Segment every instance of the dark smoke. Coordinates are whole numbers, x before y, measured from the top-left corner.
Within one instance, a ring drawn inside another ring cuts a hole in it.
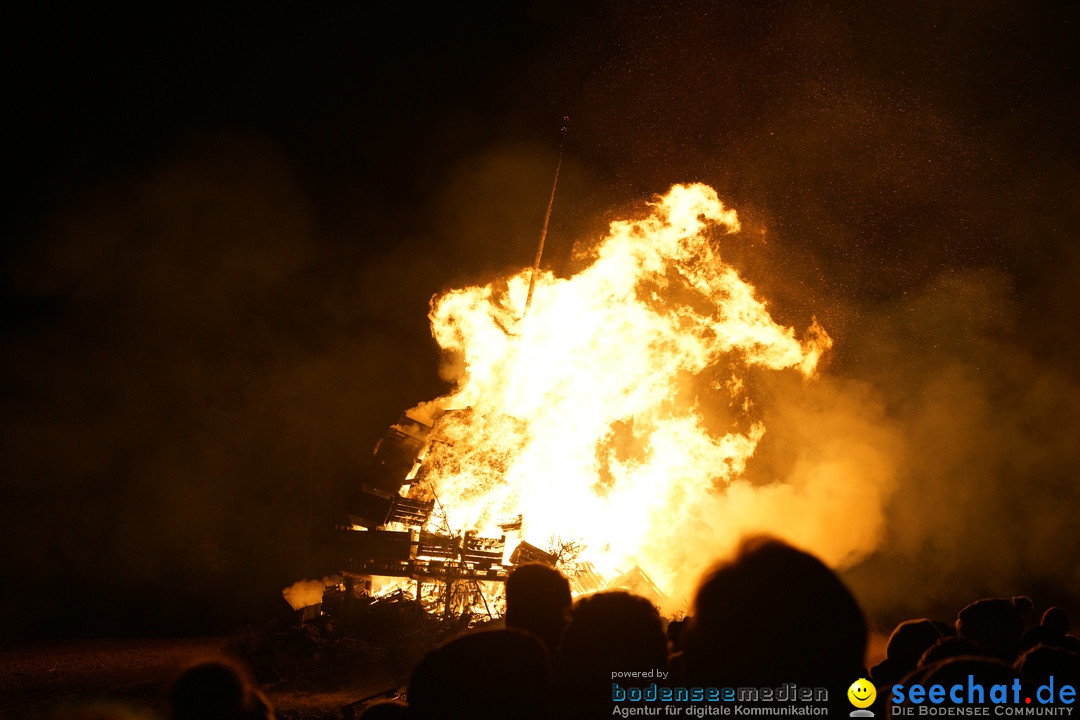
[[[373,439],[394,416],[379,408],[413,401],[413,393],[433,384],[422,333],[412,338],[387,319],[410,311],[423,317],[424,303],[374,292],[403,262],[373,260],[368,266],[334,267],[339,250],[319,238],[312,207],[303,200],[284,160],[263,142],[232,134],[195,141],[143,177],[102,187],[60,212],[39,244],[16,266],[15,278],[22,296],[55,305],[46,321],[9,338],[5,345],[3,454],[7,468],[4,538],[17,573],[33,591],[4,601],[27,602],[55,617],[23,619],[62,628],[73,621],[90,632],[147,631],[181,632],[238,621],[237,612],[263,593],[269,606],[293,577],[324,567],[327,537],[348,495],[342,491],[363,470]],[[404,381],[391,389],[376,380],[389,375]]]
[[[1076,324],[1078,202],[1076,8],[1065,3],[908,3],[586,3],[567,10],[527,3],[493,16],[476,11],[264,10],[258,14],[159,8],[145,12],[32,10],[3,24],[11,77],[9,173],[16,181],[3,227],[0,451],[5,634],[191,632],[227,626],[281,602],[280,590],[296,579],[329,573],[330,534],[376,440],[401,410],[443,392],[425,320],[428,297],[446,286],[483,281],[532,259],[554,168],[563,114],[572,118],[544,265],[567,274],[583,261],[576,255],[609,221],[676,182],[706,181],[741,215],[746,241],[726,251],[782,322],[803,328],[814,314],[837,342],[824,370],[829,387],[902,447],[880,549],[848,574],[872,614],[945,611],[980,594],[1036,593],[1036,605],[1066,602],[1080,592],[1077,542],[1080,325]],[[813,410],[813,398],[771,429],[752,474],[761,483],[782,475],[796,420]]]

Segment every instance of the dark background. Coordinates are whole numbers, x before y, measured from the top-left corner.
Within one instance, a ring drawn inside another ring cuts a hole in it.
[[[674,182],[707,181],[741,216],[747,241],[728,252],[782,322],[803,328],[815,315],[837,342],[823,372],[872,393],[905,448],[879,551],[847,577],[876,619],[949,612],[982,594],[1033,593],[1038,607],[1080,595],[1079,329],[1077,4],[961,0],[953,2],[566,3],[509,3],[503,10],[278,6],[202,11],[192,4],[124,10],[39,3],[3,18],[6,207],[0,271],[0,449],[1,635],[185,634],[231,629],[279,608],[284,585],[331,571],[328,542],[376,441],[403,409],[445,392],[426,322],[427,302],[436,291],[530,263],[549,192],[564,114],[571,122],[544,265],[562,274],[575,268],[573,250]],[[763,452],[783,454],[783,435]]]

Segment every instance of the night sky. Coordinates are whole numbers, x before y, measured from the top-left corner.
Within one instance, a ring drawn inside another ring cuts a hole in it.
[[[741,215],[744,237],[724,254],[761,291],[778,321],[804,329],[815,315],[837,343],[822,369],[830,384],[859,389],[903,448],[880,551],[848,573],[871,616],[925,615],[988,594],[1032,593],[1037,607],[1080,598],[1080,442],[1080,244],[1078,4],[960,0],[956,2],[510,3],[500,10],[366,7],[199,9],[195,5],[69,10],[52,3],[4,13],[6,199],[0,255],[0,460],[4,635],[193,633],[233,627],[279,608],[281,587],[329,572],[333,532],[380,436],[404,409],[445,392],[425,316],[432,294],[530,264],[542,223],[565,115],[571,118],[544,266],[564,275],[581,266],[579,252],[608,225],[677,182],[707,182]],[[764,482],[786,449],[782,430],[765,443],[755,477]]]

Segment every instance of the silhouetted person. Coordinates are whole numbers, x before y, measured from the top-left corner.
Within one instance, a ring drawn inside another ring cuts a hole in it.
[[[224,658],[200,662],[186,669],[173,683],[168,694],[169,716],[174,720],[273,720],[274,714],[269,702],[247,677],[247,673],[238,665]]]
[[[667,638],[669,655],[682,651],[682,636],[686,625],[687,619],[686,618],[679,620],[673,620],[669,622],[665,632]]]
[[[902,622],[891,633],[887,646],[887,657],[871,670],[871,677],[875,685],[880,686],[891,685],[916,668],[923,654],[942,637],[937,625],[929,619],[915,619]]]
[[[1038,626],[1031,628],[1024,633],[1020,642],[1020,650],[1023,651],[1034,647],[1040,644],[1062,647],[1076,651],[1077,647],[1077,640],[1067,635],[1070,628],[1070,620],[1064,610],[1056,607],[1051,607],[1045,611]]]
[[[657,670],[667,672],[667,639],[657,610],[647,599],[623,591],[612,591],[599,593],[579,599],[572,610],[570,623],[564,632],[558,655],[558,676],[562,692],[564,717],[594,718],[610,716],[611,708],[612,672],[653,672],[653,678],[627,679],[623,683],[641,687],[653,682],[663,685],[664,679],[655,677]]]
[[[1055,687],[1059,688],[1064,684],[1072,685],[1074,688],[1080,686],[1080,655],[1065,648],[1045,645],[1040,645],[1023,652],[1013,666],[1036,685],[1047,683],[1053,676]]]
[[[539,563],[528,563],[515,568],[510,574],[506,583],[506,627],[520,629],[533,633],[545,643],[550,657],[554,658],[562,633],[569,621],[569,615],[572,599],[568,580],[558,570]]]
[[[790,681],[802,686],[827,688],[831,699],[841,700],[842,689],[866,674],[863,665],[867,636],[863,614],[851,593],[830,569],[813,556],[771,537],[754,537],[743,541],[733,559],[723,563],[706,575],[696,595],[692,618],[685,632],[684,660],[687,683],[694,686],[741,686],[774,687]]]
[[[669,685],[677,686],[685,686],[685,676],[683,650],[683,641],[689,617],[680,620],[674,620],[669,623],[666,632],[668,646]]]
[[[421,720],[471,717],[482,714],[500,718],[545,719],[552,717],[552,686],[548,657],[541,641],[533,635],[515,630],[504,629],[475,632],[455,638],[427,654],[415,668],[408,689],[409,717]]]
[[[1050,627],[1064,633],[1068,633],[1070,626],[1070,620],[1065,611],[1057,607],[1050,607],[1044,613],[1040,621],[1040,625]]]
[[[1018,656],[1024,627],[1023,616],[1032,610],[1032,601],[1023,595],[1009,599],[1001,598],[983,599],[970,604],[961,610],[956,621],[957,634],[973,641],[988,655],[1012,663]]]
[[[922,666],[900,680],[906,689],[915,684],[920,684],[926,689],[938,684],[945,688],[950,688],[959,684],[963,689],[964,704],[981,705],[991,705],[995,704],[992,694],[993,685],[1005,686],[1009,703],[1013,702],[1013,686],[1015,680],[1020,679],[1022,683],[1018,702],[1023,703],[1025,697],[1031,696],[1032,690],[1020,673],[1001,660],[987,656],[958,656]],[[973,684],[981,686],[981,690],[969,691],[969,675],[974,679]],[[906,697],[903,705],[910,705],[910,699]],[[886,696],[885,700],[892,704],[892,698]],[[920,704],[926,704],[925,696]]]

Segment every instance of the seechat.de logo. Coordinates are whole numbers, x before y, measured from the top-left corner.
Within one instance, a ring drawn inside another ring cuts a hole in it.
[[[1051,676],[1033,692],[1026,689],[1019,678],[1014,678],[1010,684],[1000,683],[986,686],[969,673],[965,681],[949,685],[933,684],[928,687],[918,683],[907,685],[897,683],[892,686],[889,700],[893,705],[893,715],[946,716],[962,715],[1003,716],[1049,716],[1072,715],[1072,706],[1076,699],[1075,686],[1057,681]]]

